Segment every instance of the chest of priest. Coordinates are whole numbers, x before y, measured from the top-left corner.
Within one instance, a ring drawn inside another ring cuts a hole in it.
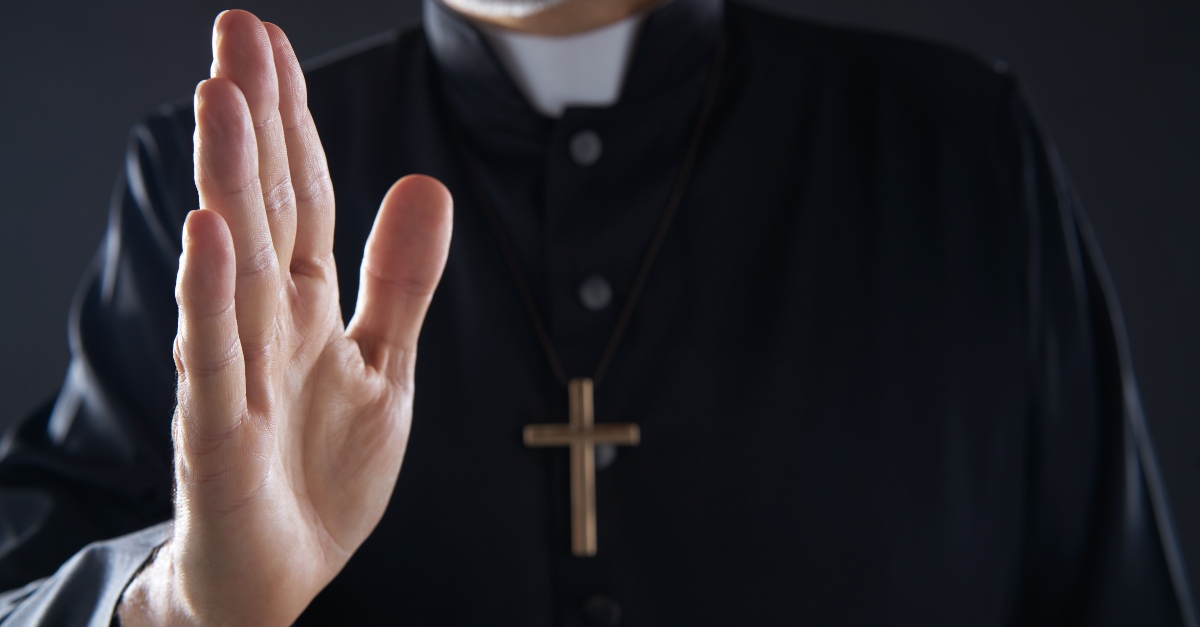
[[[310,621],[409,615],[422,624],[880,624],[920,616],[928,623],[991,625],[1021,610],[1038,533],[1062,533],[1060,551],[1081,554],[1104,440],[1090,313],[1077,264],[1084,263],[1070,214],[1010,80],[976,61],[925,46],[811,30],[732,7],[722,23],[715,3],[683,4],[646,21],[619,104],[607,109],[570,108],[556,121],[533,114],[474,33],[443,12],[427,17],[426,40],[413,34],[315,72],[311,82],[340,200],[338,235],[344,295],[356,293],[353,272],[378,199],[397,176],[420,171],[445,180],[456,196],[455,242],[419,347],[415,424],[401,477],[384,522],[310,611]],[[568,421],[568,394],[552,374],[481,205],[491,203],[567,376],[590,376],[605,348],[682,165],[718,36],[728,37],[722,81],[695,168],[621,343],[594,394],[596,423],[637,423],[639,446],[601,449],[594,478],[597,553],[585,558],[572,554],[571,454],[566,448],[527,448],[520,437],[526,425]],[[455,123],[465,129],[467,168],[446,127]],[[1053,520],[1039,521],[1041,498],[1055,498]],[[581,156],[583,137],[600,148]],[[699,23],[690,33],[674,20]],[[480,173],[473,189],[466,169]]]

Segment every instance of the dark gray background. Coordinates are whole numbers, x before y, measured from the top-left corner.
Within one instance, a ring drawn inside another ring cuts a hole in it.
[[[1145,404],[1192,574],[1200,577],[1200,415],[1200,324],[1200,247],[1194,246],[1200,227],[1200,2],[1181,0],[761,0],[798,15],[933,38],[1006,60],[1028,83],[1091,216],[1123,302]],[[208,74],[210,20],[227,5],[212,0],[7,3],[0,24],[0,314],[0,426],[28,412],[55,393],[68,362],[65,321],[72,292],[102,236],[109,194],[121,163],[127,128],[159,103],[185,96]],[[416,0],[250,0],[240,5],[284,27],[303,59],[416,17],[420,7]]]

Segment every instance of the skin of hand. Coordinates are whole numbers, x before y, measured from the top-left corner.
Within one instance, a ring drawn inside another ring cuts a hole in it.
[[[452,217],[451,194],[435,179],[413,175],[397,181],[385,196],[365,249],[355,315],[347,326],[342,320],[333,254],[334,195],[318,134],[307,107],[305,81],[289,42],[280,29],[240,10],[221,13],[214,24],[212,77],[196,87],[195,177],[203,207],[186,218],[176,292],[180,314],[174,352],[178,373],[178,405],[173,421],[176,499],[173,535],[125,591],[117,613],[124,627],[179,625],[289,625],[336,575],[381,519],[398,476],[411,424],[417,337],[448,254]]]

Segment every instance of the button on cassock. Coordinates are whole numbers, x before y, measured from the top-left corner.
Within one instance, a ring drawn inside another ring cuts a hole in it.
[[[569,142],[569,153],[573,161],[579,166],[589,166],[595,164],[600,158],[602,151],[602,143],[598,133],[589,129],[582,129],[573,134]]]
[[[588,627],[619,627],[622,617],[621,605],[615,600],[604,595],[595,595],[584,604],[583,609],[584,618]]]
[[[601,311],[609,305],[612,299],[613,292],[610,283],[601,275],[591,275],[583,280],[579,285],[578,294],[580,300],[586,309],[595,312]]]

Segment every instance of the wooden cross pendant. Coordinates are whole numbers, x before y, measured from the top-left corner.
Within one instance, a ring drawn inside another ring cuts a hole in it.
[[[529,447],[570,447],[570,485],[572,512],[572,554],[578,557],[592,557],[597,551],[595,488],[595,445],[600,444],[634,446],[640,443],[640,430],[638,424],[594,424],[593,381],[589,378],[574,378],[568,382],[569,410],[569,423],[526,425],[523,433],[525,445]]]

